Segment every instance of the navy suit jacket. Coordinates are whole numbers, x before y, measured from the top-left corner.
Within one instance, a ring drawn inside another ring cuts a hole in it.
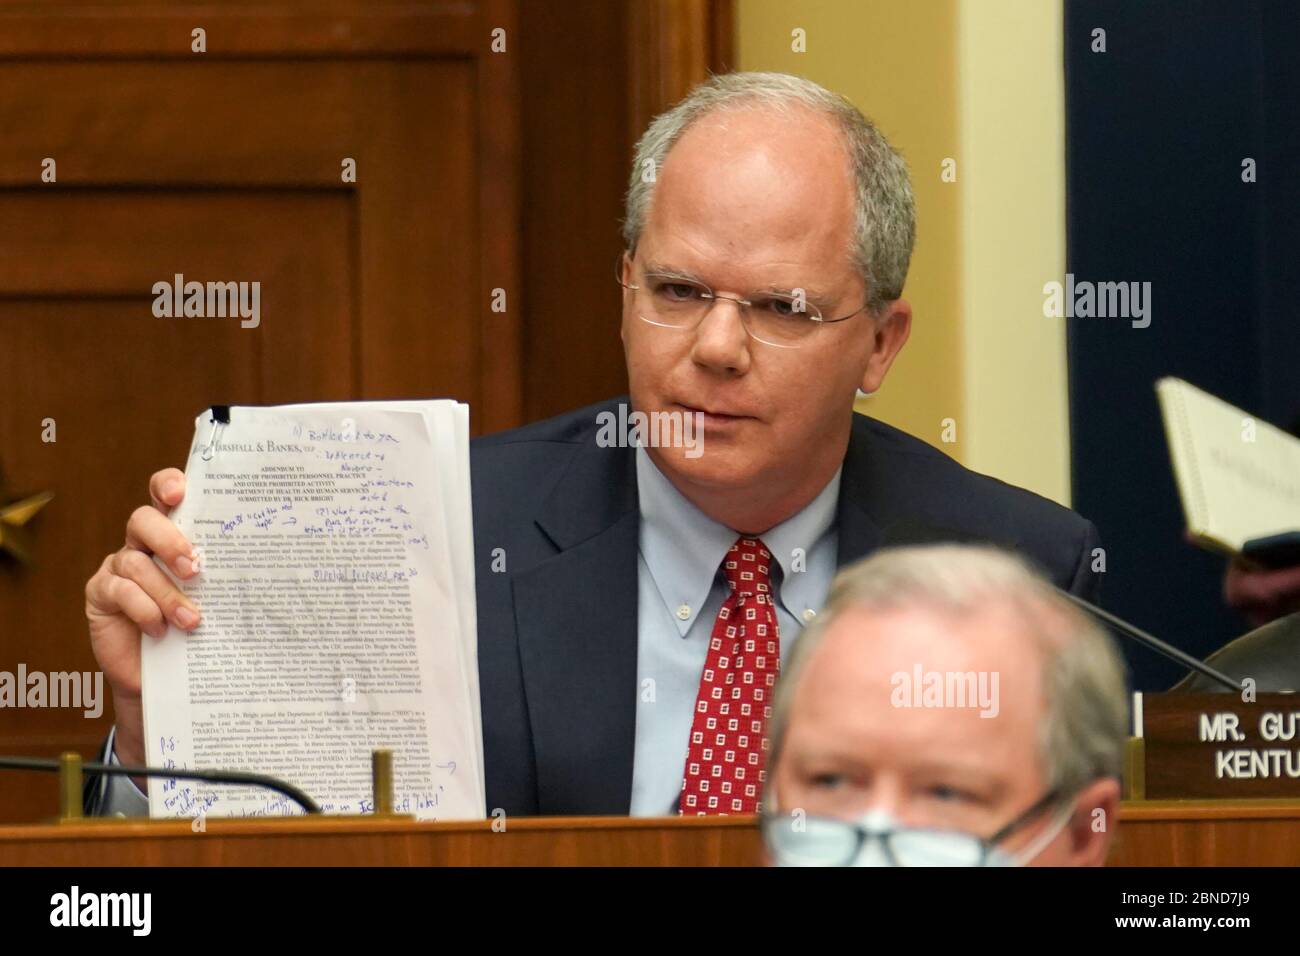
[[[598,414],[628,400],[623,397],[511,431],[476,439],[471,445],[479,658],[488,813],[498,808],[517,815],[628,814],[631,801],[637,693],[638,499],[633,449],[597,446]],[[855,414],[837,505],[838,566],[851,563],[894,539],[893,529],[910,525],[944,530],[940,537],[994,541],[1019,551],[1059,586],[1091,600],[1099,580],[1091,570],[1092,549],[1100,544],[1095,527],[1077,514],[1035,494],[969,471],[926,443],[871,418]]]

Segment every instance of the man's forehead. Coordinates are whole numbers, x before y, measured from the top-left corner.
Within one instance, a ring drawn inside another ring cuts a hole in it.
[[[930,693],[997,694],[998,716],[979,719],[973,730],[1015,722],[1037,725],[1042,713],[1042,657],[1035,640],[1013,616],[994,607],[963,616],[910,609],[885,611],[847,610],[836,618],[806,666],[790,710],[792,723],[802,715],[819,720],[870,723],[904,708],[898,707],[899,693]],[[916,720],[923,720],[929,708],[921,707]]]
[[[728,110],[724,116],[703,118],[691,126],[672,149],[659,172],[642,240],[647,255],[657,263],[709,283],[769,280],[808,289],[815,285],[823,295],[855,275],[851,255],[854,212],[851,178],[834,130],[822,128],[822,148],[805,148],[794,131],[827,125],[815,117],[796,118],[765,110]]]
[[[852,211],[851,171],[841,132],[825,118],[803,109],[787,113],[765,108],[735,108],[708,115],[691,124],[669,150],[656,174],[656,193],[683,200],[688,210],[725,203],[743,210],[746,206],[779,210],[792,205],[791,213],[806,220],[814,215],[825,219],[828,210]]]
[[[833,622],[802,676],[789,715],[789,742],[805,756],[839,760],[883,759],[918,770],[941,765],[976,772],[983,760],[990,772],[1022,762],[1025,750],[1035,747],[1042,714],[1041,659],[1030,635],[1009,623],[1008,615],[990,609],[965,617],[915,610],[867,611],[851,608]]]

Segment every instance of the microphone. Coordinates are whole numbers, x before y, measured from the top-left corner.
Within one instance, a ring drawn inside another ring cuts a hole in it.
[[[1048,581],[1049,585],[1060,595],[1112,630],[1190,670],[1198,672],[1235,693],[1242,689],[1242,684],[1206,663],[1090,602]],[[1014,548],[1001,542],[957,530],[941,528],[907,520],[903,520],[890,525],[886,530],[884,546],[898,546],[949,543],[990,545],[1014,552]]]
[[[320,808],[306,793],[293,785],[267,775],[239,771],[193,770],[85,762],[82,766],[83,775],[100,774],[123,775],[193,780],[222,784],[257,786],[277,792],[295,802],[308,814],[321,814]],[[58,759],[0,756],[0,769],[11,769],[59,772],[62,766]]]

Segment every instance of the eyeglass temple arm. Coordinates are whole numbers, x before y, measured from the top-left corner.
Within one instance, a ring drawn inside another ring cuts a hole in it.
[[[1060,799],[1063,795],[1060,788],[1053,788],[1023,812],[983,841],[989,845],[995,845],[1034,819],[1047,808]]]

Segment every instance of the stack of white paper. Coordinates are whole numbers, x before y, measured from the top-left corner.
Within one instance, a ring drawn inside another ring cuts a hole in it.
[[[382,747],[394,751],[396,811],[425,819],[470,819],[486,815],[477,663],[467,406],[449,400],[230,407],[228,424],[215,423],[210,413],[200,415],[188,461],[186,498],[171,516],[199,553],[202,572],[181,586],[200,607],[203,623],[189,636],[174,628],[160,641],[145,636],[142,647],[144,721],[149,764],[181,768],[238,770],[271,774],[301,788],[329,813],[368,813],[372,807],[371,752]],[[159,778],[149,780],[151,816],[249,816],[299,813],[296,803],[266,790]]]
[[[1179,378],[1165,377],[1156,384],[1157,392],[1189,533],[1201,546],[1233,555],[1241,551],[1245,542],[1300,529],[1300,440]]]

